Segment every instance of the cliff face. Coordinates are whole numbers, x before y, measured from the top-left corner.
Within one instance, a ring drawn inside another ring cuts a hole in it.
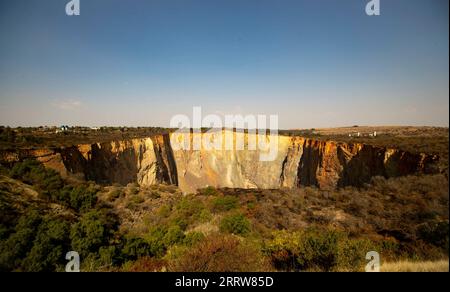
[[[263,188],[267,189],[284,187],[291,188],[306,186],[316,186],[323,189],[332,189],[345,186],[360,186],[368,182],[374,176],[394,177],[417,173],[435,173],[434,165],[438,158],[432,155],[422,154],[413,154],[399,150],[389,149],[362,144],[347,144],[296,137],[278,136],[278,154],[274,161],[259,161],[260,150],[226,151],[209,150],[205,151],[193,151],[179,150],[174,152],[178,173],[179,186],[182,190],[191,191],[208,185],[235,188]]]
[[[126,184],[134,181],[141,185],[148,185],[163,183],[178,185],[183,192],[193,192],[197,189],[207,186],[238,188],[295,188],[305,186],[316,186],[323,189],[331,189],[348,185],[359,186],[369,181],[374,176],[392,177],[418,173],[430,173],[435,171],[433,167],[438,157],[425,154],[414,154],[394,149],[389,149],[362,144],[347,144],[296,137],[278,136],[278,153],[273,161],[260,161],[260,150],[179,150],[173,150],[169,135],[146,138],[76,146],[54,150],[36,150],[2,153],[0,159],[3,163],[16,161],[31,157],[38,159],[48,167],[55,169],[64,176],[76,175],[102,183],[115,183]],[[245,134],[245,139],[249,140],[249,135]]]
[[[177,184],[177,173],[168,137],[159,136],[159,137],[140,139],[134,139],[126,141],[118,141],[88,145],[82,145],[61,149],[60,153],[62,162],[67,170],[71,173],[84,175],[86,179],[96,181],[102,183],[113,183],[126,184],[132,182],[136,182],[141,185],[150,185],[160,183]]]

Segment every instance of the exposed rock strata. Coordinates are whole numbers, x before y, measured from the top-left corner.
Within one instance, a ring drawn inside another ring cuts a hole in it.
[[[32,150],[16,152],[0,152],[0,163],[11,163],[31,157],[36,158],[47,166],[60,172],[63,176],[76,175],[102,183],[113,183],[126,184],[134,181],[141,185],[148,185],[163,183],[178,185],[184,192],[192,192],[201,187],[209,186],[239,188],[295,188],[305,186],[314,186],[331,189],[348,185],[359,186],[369,181],[374,176],[394,177],[417,173],[434,173],[438,157],[426,154],[415,154],[395,149],[389,149],[363,144],[349,144],[298,137],[278,136],[278,153],[274,161],[259,161],[260,150],[173,150],[169,135],[76,146],[53,150]]]

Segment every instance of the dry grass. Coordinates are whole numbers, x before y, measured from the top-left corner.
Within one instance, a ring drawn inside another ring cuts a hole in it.
[[[380,269],[383,272],[449,272],[449,261],[447,258],[446,260],[434,261],[424,261],[418,262],[404,261],[383,263]]]

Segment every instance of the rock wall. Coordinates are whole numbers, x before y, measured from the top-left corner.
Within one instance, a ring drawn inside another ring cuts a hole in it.
[[[261,150],[221,150],[173,150],[169,134],[147,138],[75,146],[53,150],[32,150],[17,152],[4,152],[0,154],[0,163],[10,163],[32,157],[36,158],[47,166],[60,172],[63,176],[76,175],[105,184],[138,182],[141,186],[162,183],[178,185],[183,192],[193,192],[197,189],[208,186],[239,188],[295,188],[305,186],[316,186],[323,189],[332,189],[345,186],[361,186],[375,176],[393,177],[417,173],[436,173],[435,165],[438,157],[425,154],[414,154],[395,149],[389,149],[363,144],[349,144],[298,137],[278,136],[278,153],[273,161],[260,161]],[[248,134],[242,134],[246,142],[252,137]]]

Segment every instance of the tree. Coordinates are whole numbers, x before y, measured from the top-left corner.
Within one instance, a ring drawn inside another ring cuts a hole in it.
[[[102,245],[107,245],[111,234],[115,229],[117,222],[108,218],[108,215],[101,211],[93,210],[82,215],[81,219],[75,224],[73,224],[70,233],[70,237],[72,249],[77,252],[82,256],[86,257],[90,253],[97,252]]]

